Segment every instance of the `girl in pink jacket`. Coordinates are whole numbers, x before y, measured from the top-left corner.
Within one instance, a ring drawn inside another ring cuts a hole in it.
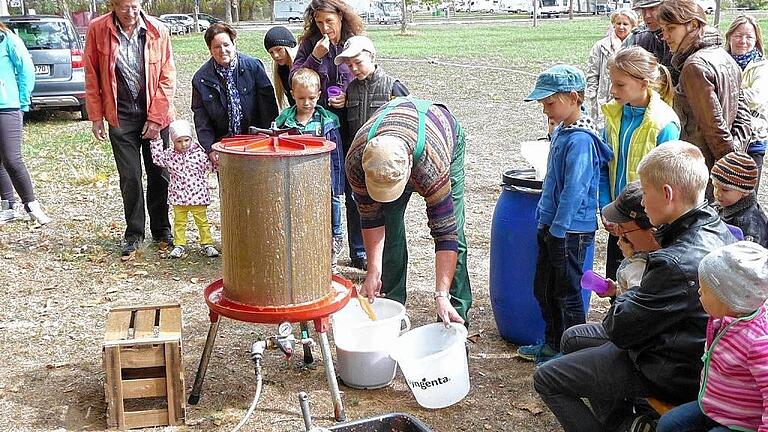
[[[156,165],[167,169],[169,176],[168,203],[172,205],[174,218],[173,229],[175,248],[168,254],[172,258],[180,258],[185,255],[186,235],[188,216],[190,212],[199,230],[201,249],[202,254],[208,257],[218,257],[219,251],[214,247],[207,216],[207,208],[211,200],[206,177],[208,172],[214,170],[211,162],[205,151],[193,137],[191,124],[185,120],[176,120],[171,123],[169,127],[170,138],[173,143],[173,147],[163,150],[163,143],[160,137],[151,141],[152,160]]]
[[[698,400],[677,407],[664,415],[657,426],[656,432],[681,431],[726,431],[731,430],[768,432],[768,318],[766,314],[765,302],[768,297],[768,250],[753,242],[742,241],[716,249],[703,258],[699,265],[700,299],[704,309],[710,316],[707,326],[705,352],[702,359],[704,363]]]

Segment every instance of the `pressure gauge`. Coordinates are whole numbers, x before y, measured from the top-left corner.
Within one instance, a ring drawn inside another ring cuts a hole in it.
[[[286,337],[292,334],[293,330],[292,324],[289,322],[284,322],[278,325],[278,335],[281,337]]]

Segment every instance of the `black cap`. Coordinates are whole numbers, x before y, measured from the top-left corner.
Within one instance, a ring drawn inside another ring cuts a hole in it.
[[[287,28],[280,26],[276,26],[271,28],[270,28],[264,37],[264,46],[267,51],[276,46],[283,46],[292,48],[296,46],[297,42],[293,34]]]
[[[614,201],[603,208],[601,214],[607,221],[615,223],[624,223],[632,221],[636,222],[639,227],[643,229],[648,229],[652,227],[651,223],[642,204],[642,192],[639,181],[628,183],[618,197]]]

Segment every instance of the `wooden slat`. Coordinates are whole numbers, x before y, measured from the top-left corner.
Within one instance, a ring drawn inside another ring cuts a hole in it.
[[[162,303],[164,304],[148,305],[120,306],[112,308],[111,307],[111,311],[132,311],[137,310],[165,308],[176,307],[180,307],[180,303]]]
[[[105,341],[103,346],[132,346],[151,345],[162,344],[168,342],[172,342],[177,341],[180,339],[178,336],[174,337],[164,337],[166,338],[153,337],[148,337],[132,339],[118,341]]]
[[[124,410],[120,362],[120,351],[118,347],[109,347],[104,349],[104,365],[106,373],[106,385],[105,392],[107,395],[108,412],[107,413],[107,420],[109,427],[125,428]]]
[[[112,341],[126,339],[128,335],[128,330],[130,323],[131,311],[113,311],[115,310],[109,312],[106,325],[104,341]]]
[[[147,379],[124,380],[122,386],[123,395],[124,399],[145,398],[166,396],[166,378],[146,378]]]
[[[181,310],[179,306],[174,308],[165,308],[160,310],[160,325],[159,327],[160,337],[181,337]]]
[[[154,410],[148,410],[129,412],[125,412],[125,427],[130,428],[135,428],[155,426],[168,425],[168,409],[156,409]]]
[[[122,368],[144,368],[161,366],[165,366],[165,358],[163,345],[144,345],[142,346],[130,346],[121,348],[121,352]]]
[[[183,424],[185,420],[185,392],[183,378],[183,368],[181,356],[181,349],[179,343],[166,343],[165,349],[167,397],[168,417],[170,425],[176,425]]]
[[[144,309],[136,311],[136,314],[134,324],[135,331],[134,336],[136,339],[143,338],[152,337],[155,320],[155,309]]]

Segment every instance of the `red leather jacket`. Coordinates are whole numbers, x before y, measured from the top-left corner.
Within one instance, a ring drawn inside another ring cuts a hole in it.
[[[85,48],[86,101],[89,120],[100,121],[106,118],[110,126],[118,127],[117,104],[117,84],[115,72],[119,42],[112,11],[95,19],[89,24]],[[175,116],[173,101],[176,85],[176,70],[172,55],[171,42],[167,28],[159,21],[142,13],[142,17],[147,28],[144,56],[145,65],[148,120],[160,124],[162,128],[167,127]]]

